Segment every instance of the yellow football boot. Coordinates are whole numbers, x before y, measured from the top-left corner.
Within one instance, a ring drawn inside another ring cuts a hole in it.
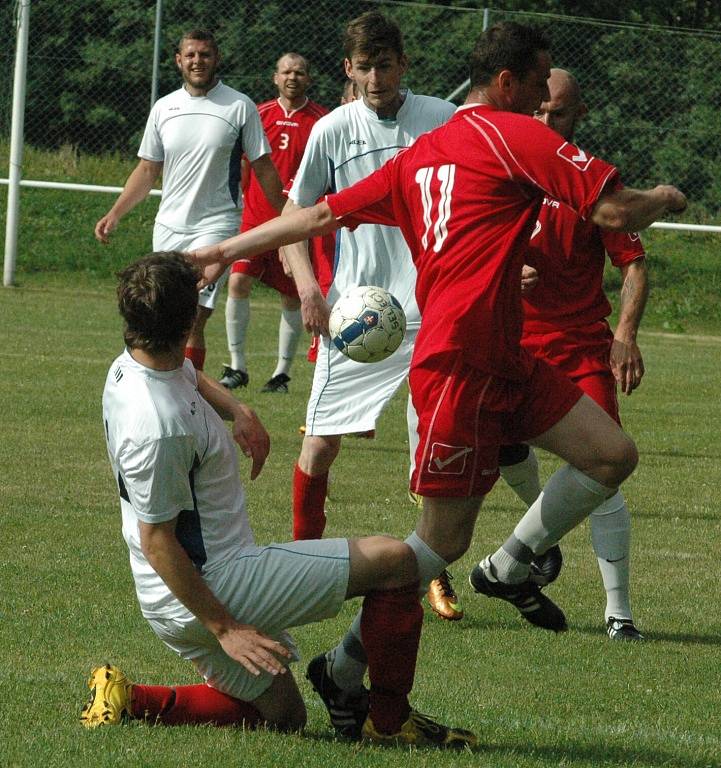
[[[88,685],[91,690],[90,700],[83,708],[81,715],[81,722],[87,728],[93,728],[103,725],[112,725],[119,724],[123,718],[130,716],[132,684],[120,669],[107,663],[104,667],[98,667],[92,670]]]
[[[408,719],[397,733],[391,734],[382,734],[377,731],[369,714],[364,723],[362,729],[362,738],[373,743],[396,745],[411,745],[423,747],[427,746],[462,749],[466,747],[473,748],[478,745],[478,739],[471,731],[447,727],[416,711],[411,709]]]

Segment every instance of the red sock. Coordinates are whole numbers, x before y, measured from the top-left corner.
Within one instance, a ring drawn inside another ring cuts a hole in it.
[[[262,720],[259,712],[253,705],[225,694],[205,684],[178,686],[171,687],[139,685],[135,684],[132,690],[132,713],[133,717],[167,725],[193,724],[236,725],[255,727]]]
[[[195,369],[203,371],[206,353],[206,348],[201,348],[186,346],[184,352],[185,357],[191,360]]]
[[[413,683],[423,616],[416,584],[396,590],[372,592],[365,597],[361,617],[362,642],[368,658],[368,669],[371,686],[369,714],[376,729],[381,733],[397,733],[408,718],[410,707],[408,699]]]
[[[328,480],[328,472],[315,476],[306,475],[296,463],[293,480],[293,540],[318,539],[322,537],[326,522],[326,518],[324,509]]]

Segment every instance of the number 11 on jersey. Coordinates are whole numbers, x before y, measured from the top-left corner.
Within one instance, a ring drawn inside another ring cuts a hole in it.
[[[420,188],[423,210],[423,217],[425,228],[422,240],[423,249],[428,247],[430,233],[432,227],[434,240],[433,249],[436,253],[440,251],[448,233],[447,227],[451,212],[451,201],[456,169],[455,164],[445,164],[436,168],[432,167],[424,167],[417,170],[415,179]],[[433,200],[432,182],[434,174],[440,184],[437,203]],[[436,212],[435,225],[433,222],[434,208]]]

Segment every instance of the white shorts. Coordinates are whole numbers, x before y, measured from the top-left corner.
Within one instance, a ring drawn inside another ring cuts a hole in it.
[[[345,599],[349,577],[349,550],[346,538],[302,541],[248,548],[235,560],[212,572],[206,578],[213,592],[239,622],[252,625],[282,642],[293,652],[293,660],[299,660],[299,655],[287,628],[315,622],[337,615]],[[215,637],[189,612],[186,617],[172,619],[148,618],[151,628],[165,644],[182,657],[193,662],[198,671],[208,684],[220,691],[244,701],[253,701],[272,684],[274,677],[265,671],[256,677],[225,653]]]
[[[237,229],[232,231],[197,233],[180,233],[168,228],[159,222],[155,222],[153,232],[153,251],[190,251],[206,245],[211,245],[222,241],[237,234]],[[209,284],[199,292],[199,305],[212,311],[215,307],[217,298],[228,278],[227,268],[217,282]]]
[[[375,428],[378,417],[397,389],[407,380],[417,329],[407,330],[399,348],[389,357],[377,363],[358,363],[346,357],[330,344],[328,337],[321,337],[311,392],[307,408],[306,435],[337,435],[367,431]]]

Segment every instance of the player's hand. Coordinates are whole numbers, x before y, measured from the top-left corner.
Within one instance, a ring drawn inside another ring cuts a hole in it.
[[[523,295],[533,290],[539,282],[539,276],[537,270],[532,266],[524,264],[522,268],[521,281],[521,291]]]
[[[330,306],[322,295],[319,290],[301,297],[301,314],[306,331],[314,335],[321,335],[328,336],[328,321],[330,313]]]
[[[187,254],[189,258],[197,264],[203,271],[202,277],[198,283],[198,288],[201,289],[212,283],[217,282],[226,269],[226,265],[223,259],[222,253],[218,245],[216,244],[199,248]]]
[[[635,341],[625,341],[621,339],[614,338],[611,349],[610,362],[612,372],[623,393],[629,396],[639,386],[645,372],[643,360],[640,350]]]
[[[669,212],[683,212],[687,206],[687,200],[685,195],[678,189],[671,185],[657,185],[656,190],[664,194],[667,199],[666,207]]]
[[[247,671],[256,676],[262,671],[275,675],[285,673],[287,669],[280,659],[291,659],[291,652],[283,644],[250,625],[238,624],[216,635],[218,640],[226,654],[244,666]]]
[[[118,221],[117,217],[109,212],[95,224],[94,234],[97,240],[104,244],[109,244],[109,234],[117,228]]]
[[[238,403],[235,413],[232,431],[233,437],[241,449],[244,455],[252,460],[251,475],[251,480],[255,479],[262,469],[270,451],[270,438],[264,426],[254,411],[242,403]]]

